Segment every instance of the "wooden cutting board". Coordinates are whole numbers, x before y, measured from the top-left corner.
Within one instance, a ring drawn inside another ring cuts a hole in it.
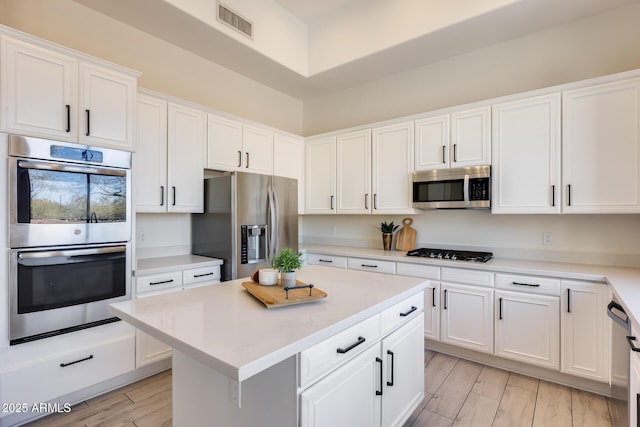
[[[284,288],[279,285],[265,286],[253,281],[249,282],[243,282],[242,285],[249,293],[264,304],[267,308],[271,308],[306,303],[327,297],[327,293],[317,288],[313,287],[310,292],[309,288],[288,290],[288,299]],[[296,279],[296,286],[307,286],[307,284]]]
[[[410,218],[404,218],[403,221],[403,227],[398,233],[396,237],[396,250],[407,251],[415,249],[416,239],[416,230],[411,227],[413,220]]]

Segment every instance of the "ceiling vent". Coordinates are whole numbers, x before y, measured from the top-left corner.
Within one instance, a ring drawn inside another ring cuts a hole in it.
[[[217,5],[217,16],[218,20],[244,35],[252,39],[253,39],[253,24],[236,13],[223,4],[219,3]]]

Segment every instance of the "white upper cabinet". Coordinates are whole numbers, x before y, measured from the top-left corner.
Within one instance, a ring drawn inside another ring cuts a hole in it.
[[[248,172],[269,175],[273,175],[273,132],[265,129],[245,124],[243,127],[243,140],[244,158],[243,171]]]
[[[412,178],[414,159],[414,127],[412,122],[398,124],[372,129],[372,200],[370,204],[371,212],[379,214],[389,214],[412,213]]]
[[[337,136],[337,214],[362,214],[370,212],[371,196],[371,129],[367,129]]]
[[[51,49],[8,37],[2,36],[2,68],[0,74],[1,81],[2,131],[92,145],[97,145],[129,150],[133,150],[135,106],[137,75],[124,69],[101,62],[90,62],[75,56],[70,52]]]
[[[109,146],[116,148],[131,149],[134,145],[134,126],[136,90],[136,79],[124,75],[113,70],[87,63],[80,62],[80,70],[79,111],[84,120],[79,120],[79,142],[83,144]]]
[[[561,173],[561,124],[560,93],[493,105],[492,117],[492,180],[493,186],[492,213],[520,213],[527,214],[560,213],[561,209],[560,195],[561,185],[560,181]]]
[[[415,167],[416,171],[491,164],[491,112],[490,107],[482,107],[423,119],[415,120],[415,148],[416,154]]]
[[[567,213],[640,213],[640,79],[631,79],[563,92],[563,211]]]
[[[172,103],[168,103],[168,127],[167,138],[168,156],[167,179],[169,193],[167,199],[168,205],[167,212],[182,212],[199,213],[203,212],[204,170],[206,131],[207,121],[205,112],[200,110],[183,105]]]
[[[273,174],[273,132],[266,129],[241,123],[241,122],[229,119],[212,114],[208,114],[207,145],[207,168],[215,170],[249,172],[269,175]]]
[[[305,213],[310,214],[333,214],[337,211],[335,210],[336,196],[336,137],[328,137],[319,139],[306,141],[305,148]]]
[[[298,180],[298,214],[304,214],[304,175],[303,171],[304,159],[304,138],[297,137],[275,133],[273,144],[273,176],[279,176]]]
[[[167,101],[140,94],[137,98],[136,125],[136,143],[137,149],[133,156],[133,174],[134,198],[137,212],[167,212],[167,204]]]
[[[415,161],[415,169],[418,171],[422,170],[441,169],[449,167],[450,127],[450,115],[437,116],[415,121],[415,150],[416,154]]]

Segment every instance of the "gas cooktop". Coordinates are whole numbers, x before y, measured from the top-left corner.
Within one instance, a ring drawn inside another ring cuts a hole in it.
[[[472,262],[478,262],[485,263],[493,257],[493,253],[488,252],[463,251],[443,249],[419,248],[407,252],[407,256],[412,256],[436,259],[454,260]]]

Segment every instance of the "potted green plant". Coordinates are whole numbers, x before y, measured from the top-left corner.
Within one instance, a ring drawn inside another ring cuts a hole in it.
[[[273,268],[281,272],[281,285],[284,287],[296,286],[295,271],[302,267],[301,255],[303,254],[294,252],[289,248],[283,248],[273,259]]]
[[[383,242],[383,250],[391,250],[393,233],[400,225],[394,225],[393,220],[389,223],[383,221],[378,228],[382,232]]]

